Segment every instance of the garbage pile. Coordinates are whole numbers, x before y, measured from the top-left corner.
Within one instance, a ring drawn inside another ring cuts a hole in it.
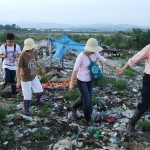
[[[69,83],[68,76],[70,77],[73,65],[73,61],[68,61],[68,59],[65,63],[67,68],[57,73],[53,70],[53,74],[58,74],[53,76],[50,81],[43,83],[44,92],[42,98],[45,102],[45,105],[40,107],[35,104],[35,99],[34,94],[30,107],[33,117],[27,117],[21,113],[23,106],[21,89],[18,94],[15,98],[7,98],[6,94],[1,95],[0,105],[3,105],[3,108],[7,108],[9,112],[6,116],[5,121],[0,123],[0,149],[22,149],[26,150],[31,149],[58,150],[90,150],[88,149],[97,150],[122,150],[133,149],[148,150],[150,146],[150,133],[144,131],[137,125],[137,132],[139,136],[131,137],[127,134],[126,129],[126,125],[140,99],[141,95],[139,90],[141,86],[142,81],[142,77],[143,67],[135,67],[136,76],[132,78],[124,76],[121,78],[127,82],[127,89],[123,91],[116,90],[111,84],[107,84],[102,86],[95,86],[93,93],[93,102],[92,119],[97,123],[93,126],[86,126],[84,118],[79,120],[73,120],[71,117],[71,106],[74,100],[65,98],[64,94],[69,93],[68,85]],[[117,74],[112,70],[104,66],[105,75],[108,77],[118,78]],[[150,121],[150,114],[149,112],[142,117],[141,121]],[[82,108],[77,111],[83,117],[83,110]],[[66,80],[60,81],[59,75],[64,77]],[[117,64],[122,64],[117,60],[112,60]]]

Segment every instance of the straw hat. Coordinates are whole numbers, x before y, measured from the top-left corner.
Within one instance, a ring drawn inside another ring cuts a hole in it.
[[[23,51],[32,50],[33,48],[37,48],[37,46],[32,38],[29,38],[25,40],[24,43]]]
[[[98,41],[94,38],[92,38],[88,39],[88,40],[85,47],[84,48],[86,51],[91,52],[98,52],[103,50],[103,48],[98,45]]]

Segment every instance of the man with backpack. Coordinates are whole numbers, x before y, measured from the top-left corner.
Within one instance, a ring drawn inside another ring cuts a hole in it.
[[[11,85],[11,89],[12,95],[15,95],[16,93],[16,58],[18,58],[21,53],[21,50],[19,45],[17,44],[15,44],[15,35],[12,33],[8,33],[6,36],[6,43],[1,46],[0,49],[0,58],[2,58],[2,66],[5,73],[5,81],[3,85],[2,85],[0,89],[2,90],[9,84]]]

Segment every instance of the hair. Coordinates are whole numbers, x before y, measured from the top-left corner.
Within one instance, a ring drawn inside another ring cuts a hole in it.
[[[15,39],[15,35],[12,33],[8,33],[6,37],[6,40],[14,40]]]

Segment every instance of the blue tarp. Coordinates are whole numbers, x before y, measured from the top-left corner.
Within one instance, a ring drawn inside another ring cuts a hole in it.
[[[63,34],[60,40],[58,40],[54,38],[49,38],[48,44],[49,42],[50,44],[50,40],[51,41],[56,49],[56,51],[52,59],[52,63],[53,62],[57,59],[59,60],[59,63],[61,61],[63,56],[66,52],[68,50],[72,52],[76,52],[79,53],[84,50],[84,48],[85,44],[81,44],[76,42],[72,40],[65,34]]]

